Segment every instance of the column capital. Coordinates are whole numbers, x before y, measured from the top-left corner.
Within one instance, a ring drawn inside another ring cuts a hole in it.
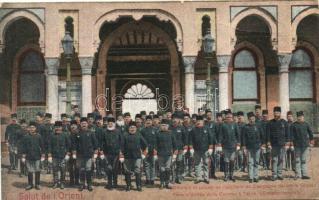
[[[218,64],[219,72],[224,72],[224,73],[228,72],[228,68],[231,57],[231,55],[218,55],[217,56],[216,55]]]
[[[194,56],[183,56],[183,61],[185,68],[185,73],[194,73],[194,65],[196,61],[196,58],[198,57]]]
[[[279,68],[279,72],[281,73],[284,73],[289,71],[289,66],[292,55],[293,54],[287,53],[283,54],[279,54],[276,56],[278,56],[279,66],[280,64]]]
[[[47,74],[50,75],[58,75],[58,69],[60,62],[59,58],[55,57],[46,57],[45,60],[47,68]]]
[[[79,57],[80,65],[81,65],[82,75],[91,75],[92,73],[93,62],[94,58],[92,57]]]

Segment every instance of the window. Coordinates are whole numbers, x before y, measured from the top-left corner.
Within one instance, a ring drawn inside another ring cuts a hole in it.
[[[45,90],[46,86],[44,71],[44,62],[42,57],[39,53],[34,51],[29,51],[22,59],[19,68],[18,87],[19,105],[44,105],[46,100]]]
[[[312,63],[310,55],[304,50],[302,49],[298,49],[293,53],[290,64],[289,73],[289,93],[290,99],[295,100],[311,100],[313,97],[313,78]]]
[[[234,59],[233,78],[233,99],[236,100],[253,100],[257,101],[258,99],[258,85],[257,68],[255,60],[253,55],[250,51],[246,50],[241,50],[236,54]]]
[[[146,85],[139,83],[135,85],[132,85],[127,91],[124,96],[126,98],[135,98],[139,99],[150,98],[154,98],[155,96],[155,95],[150,88],[149,89]]]

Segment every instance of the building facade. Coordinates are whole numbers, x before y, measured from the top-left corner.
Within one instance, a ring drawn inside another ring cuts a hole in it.
[[[241,110],[246,111],[253,110],[255,104],[260,104],[263,109],[269,109],[271,115],[274,106],[281,105],[284,117],[287,111],[305,110],[307,120],[318,132],[319,120],[319,13],[317,1],[297,0],[287,1],[283,0],[273,1],[232,1],[180,1],[114,2],[50,3],[2,3],[0,10],[0,81],[1,88],[0,97],[1,121],[4,125],[12,112],[17,112],[20,118],[32,118],[37,111],[51,112],[56,120],[66,107],[66,82],[67,60],[64,55],[61,41],[68,30],[74,41],[74,54],[71,60],[71,97],[72,105],[78,105],[83,115],[97,108],[103,113],[107,110],[126,111],[136,112],[140,110],[160,110],[171,109],[176,99],[181,99],[184,106],[192,113],[206,106],[206,86],[211,85],[211,108],[215,111],[231,108],[236,111]],[[208,58],[203,54],[202,39],[209,30],[214,40],[214,53]]]

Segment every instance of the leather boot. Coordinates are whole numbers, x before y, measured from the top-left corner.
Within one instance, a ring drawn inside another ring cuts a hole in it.
[[[93,191],[92,182],[92,178],[91,171],[86,171],[86,178],[88,186],[88,189],[90,192]]]
[[[229,179],[229,164],[230,163],[226,162],[224,164],[224,180],[226,183]]]
[[[234,162],[231,161],[229,164],[229,168],[230,180],[232,180],[234,183],[236,181],[233,175],[234,171]]]
[[[35,189],[40,190],[40,172],[35,172]]]
[[[136,179],[136,183],[137,191],[141,192],[142,191],[141,174],[135,174]]]
[[[29,190],[33,188],[33,173],[30,173],[29,171],[28,176],[28,185],[25,189],[25,190]]]
[[[131,189],[131,175],[130,174],[126,174],[125,176],[126,186],[126,191],[130,191]]]
[[[170,171],[165,171],[165,188],[169,189],[173,189],[172,188],[169,184],[170,180],[169,182],[170,178]]]

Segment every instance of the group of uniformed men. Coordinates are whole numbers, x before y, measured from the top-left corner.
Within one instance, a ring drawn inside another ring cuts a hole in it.
[[[98,112],[88,113],[87,117],[82,117],[77,111],[71,116],[61,113],[61,120],[51,124],[52,117],[50,113],[37,113],[36,120],[28,123],[22,118],[18,124],[17,114],[11,114],[11,123],[6,127],[5,138],[9,148],[10,160],[10,167],[9,171],[17,169],[20,159],[20,176],[27,175],[28,183],[26,190],[34,188],[40,190],[40,175],[41,169],[45,169],[49,173],[53,172],[53,188],[58,188],[64,189],[66,173],[68,170],[70,181],[70,185],[79,187],[80,192],[86,188],[92,192],[92,177],[104,177],[108,180],[105,188],[112,189],[118,187],[118,175],[124,173],[127,191],[132,190],[131,177],[135,176],[137,190],[142,192],[142,175],[145,170],[146,185],[154,185],[155,178],[159,176],[161,188],[171,189],[171,181],[180,185],[186,176],[192,176],[193,170],[195,171],[195,183],[204,182],[208,184],[210,178],[217,179],[215,171],[224,171],[224,181],[230,180],[235,181],[234,173],[236,169],[244,171],[248,164],[248,179],[250,183],[259,181],[258,166],[261,164],[265,170],[272,170],[272,181],[284,179],[282,172],[284,161],[286,162],[286,167],[294,169],[296,179],[309,179],[307,172],[307,158],[310,146],[314,145],[313,134],[309,125],[304,120],[304,115],[303,111],[296,112],[297,120],[293,121],[292,112],[287,113],[287,121],[281,118],[281,107],[274,107],[274,119],[268,120],[268,112],[256,104],[254,112],[247,112],[247,124],[243,112],[232,113],[230,109],[217,113],[214,120],[211,110],[201,111],[191,116],[186,112],[177,108],[174,113],[170,112],[156,114],[152,111],[147,116],[145,110],[135,116],[135,121],[132,120],[130,113],[119,114],[116,119],[110,111],[106,117],[102,117]],[[35,173],[35,185],[32,178]]]

